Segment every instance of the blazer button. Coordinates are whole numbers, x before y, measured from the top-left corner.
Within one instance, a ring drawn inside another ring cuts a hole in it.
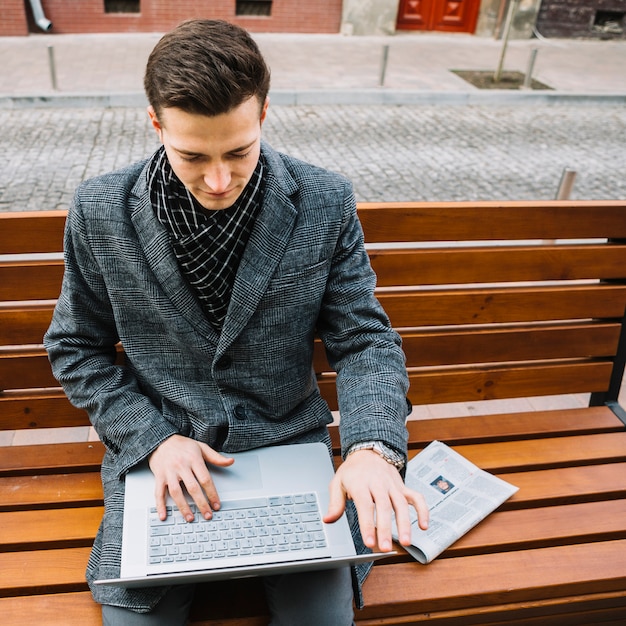
[[[225,370],[231,367],[232,363],[232,360],[230,356],[226,355],[223,355],[216,363],[216,368],[219,370]]]
[[[239,420],[243,420],[247,419],[247,415],[246,408],[242,405],[237,405],[234,410],[235,417]]]

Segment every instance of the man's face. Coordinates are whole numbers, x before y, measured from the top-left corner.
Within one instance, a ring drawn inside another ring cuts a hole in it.
[[[221,210],[232,206],[242,193],[257,165],[260,153],[261,125],[265,118],[269,100],[261,108],[257,97],[253,96],[228,113],[215,116],[188,113],[176,107],[163,108],[158,120],[152,107],[147,108],[150,118],[164,147],[174,173],[201,205],[208,210]]]

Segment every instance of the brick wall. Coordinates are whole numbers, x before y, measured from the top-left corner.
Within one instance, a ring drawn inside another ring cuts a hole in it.
[[[543,0],[537,19],[537,30],[546,37],[571,37],[613,39],[626,39],[626,0]]]
[[[2,0],[0,4],[0,35],[5,36],[9,36],[24,35],[28,34],[28,27],[25,10],[24,0]]]
[[[167,31],[183,20],[196,17],[228,20],[253,32],[339,33],[343,0],[272,0],[271,16],[236,16],[236,0],[140,0],[140,13],[105,13],[104,0],[41,0],[45,16],[54,23],[51,33],[161,32]],[[26,22],[30,32],[40,32],[34,24],[28,0],[1,0],[0,35],[27,34]],[[19,19],[21,13],[21,26],[13,26],[5,17],[11,6]],[[9,33],[9,27],[16,31]]]

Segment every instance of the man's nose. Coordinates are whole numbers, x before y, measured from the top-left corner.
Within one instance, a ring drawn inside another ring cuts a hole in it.
[[[205,183],[213,193],[221,193],[227,190],[231,180],[231,174],[227,164],[221,163],[217,163],[209,166],[204,173],[204,179]]]

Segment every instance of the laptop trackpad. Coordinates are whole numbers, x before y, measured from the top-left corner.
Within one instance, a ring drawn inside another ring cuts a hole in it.
[[[236,461],[230,466],[224,468],[210,465],[209,470],[218,493],[223,492],[230,492],[244,489],[247,490],[255,490],[263,487],[262,474],[258,455],[250,453],[237,457]]]

